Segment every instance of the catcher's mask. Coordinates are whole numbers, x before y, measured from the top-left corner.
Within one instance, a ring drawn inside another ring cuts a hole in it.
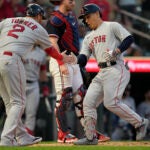
[[[85,16],[89,14],[94,13],[98,11],[99,11],[100,16],[102,19],[102,14],[100,9],[96,4],[90,3],[92,4],[87,4],[82,7],[80,16],[77,18],[82,19],[83,19],[83,23],[87,25],[85,22]]]
[[[35,17],[40,14],[44,20],[45,18],[45,13],[43,8],[39,5],[35,3],[31,3],[33,4],[29,4],[26,9],[26,16]]]

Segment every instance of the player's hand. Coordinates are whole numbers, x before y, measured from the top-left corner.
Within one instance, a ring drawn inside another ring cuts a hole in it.
[[[121,53],[120,49],[116,48],[112,53],[112,56],[115,57],[119,54]]]
[[[72,52],[71,51],[72,60],[72,64],[77,64],[78,60],[77,61],[77,56]]]
[[[60,64],[60,70],[62,74],[67,75],[69,74],[68,68],[66,64],[62,64],[61,66]]]
[[[115,50],[111,52],[112,51],[107,51],[107,49],[104,53],[104,56],[105,60],[110,62],[111,61],[116,61],[116,59],[117,55],[121,53],[119,49],[118,48],[116,49]]]
[[[73,59],[73,56],[69,55],[66,54],[66,51],[65,51],[61,53],[63,57],[63,62],[66,63],[72,63]]]
[[[109,51],[105,51],[104,53],[104,57],[106,61],[106,62],[110,62],[112,60],[112,56]]]

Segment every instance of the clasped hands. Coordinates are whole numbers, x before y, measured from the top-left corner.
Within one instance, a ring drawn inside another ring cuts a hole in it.
[[[61,53],[63,57],[63,61],[64,63],[73,64],[77,64],[77,59],[76,54],[75,56],[73,52],[72,51],[70,55],[68,55],[67,56],[66,51],[65,51]]]
[[[67,64],[77,64],[77,59],[76,55],[73,55],[75,54],[71,52],[71,54],[69,55],[66,54],[66,51],[65,51],[61,53],[63,57],[63,62],[65,62],[61,65],[60,66],[60,72],[64,75],[69,75],[69,72]]]

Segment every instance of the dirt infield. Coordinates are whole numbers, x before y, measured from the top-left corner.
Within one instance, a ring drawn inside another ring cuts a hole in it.
[[[134,142],[130,141],[120,142],[111,141],[109,142],[102,142],[97,145],[108,146],[139,146],[150,147],[150,141],[146,141]],[[71,144],[65,143],[67,144],[61,143],[63,144],[59,143],[40,143],[33,146],[73,146],[73,144]]]

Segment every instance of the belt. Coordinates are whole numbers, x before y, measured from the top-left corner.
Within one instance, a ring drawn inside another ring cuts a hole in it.
[[[4,51],[3,54],[4,55],[12,56],[14,54],[12,52],[8,51]]]
[[[101,62],[97,65],[101,68],[104,68],[112,66],[116,64],[116,62],[115,61],[111,61],[109,62]]]
[[[26,83],[34,83],[36,81],[26,80]]]

